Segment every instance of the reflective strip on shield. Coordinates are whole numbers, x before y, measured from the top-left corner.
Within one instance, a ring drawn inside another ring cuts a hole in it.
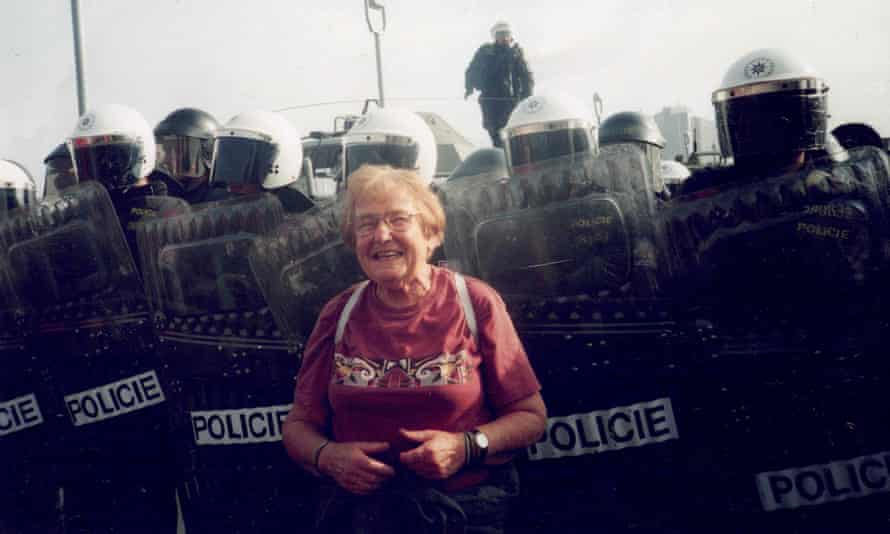
[[[192,429],[196,445],[239,445],[282,441],[281,431],[283,422],[289,412],[292,405],[283,405],[213,411],[191,411]]]
[[[873,494],[890,492],[890,452],[885,451],[874,454],[829,463],[756,474],[756,479],[763,509],[769,511],[819,505],[826,503],[864,497]]]
[[[147,372],[95,388],[63,397],[74,427],[95,423],[136,411],[164,402],[165,398],[155,371],[151,370]]]
[[[15,433],[41,424],[44,422],[38,403],[34,394],[28,394],[0,403],[0,437]]]
[[[679,438],[670,398],[662,398],[656,400],[594,412],[549,418],[546,432],[539,441],[528,448],[529,460],[539,460],[598,453],[661,442]]]

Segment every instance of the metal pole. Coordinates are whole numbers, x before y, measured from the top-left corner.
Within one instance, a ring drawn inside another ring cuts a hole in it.
[[[375,42],[378,84],[379,104],[381,108],[385,107],[383,83],[382,66],[381,53],[380,38],[380,34],[375,32],[374,34]]]
[[[386,26],[386,12],[383,0],[365,0],[364,2],[366,19],[369,30],[374,36],[377,69],[379,102],[379,107],[384,107],[384,98],[381,51],[380,36],[385,32]],[[379,11],[380,19],[379,24],[372,23],[371,10]]]
[[[71,7],[74,47],[77,86],[78,108],[78,117],[82,116],[86,111],[86,88],[83,61],[82,41],[81,37],[82,31],[79,14],[79,0],[71,0]]]

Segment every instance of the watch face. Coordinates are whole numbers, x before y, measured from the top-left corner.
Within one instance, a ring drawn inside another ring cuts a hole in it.
[[[487,436],[483,433],[478,431],[474,433],[474,438],[476,443],[479,447],[483,449],[488,449],[489,443]]]

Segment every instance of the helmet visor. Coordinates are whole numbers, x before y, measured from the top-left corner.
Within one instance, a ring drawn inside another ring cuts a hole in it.
[[[36,191],[33,189],[29,189],[8,187],[0,188],[0,217],[8,213],[19,208],[27,208],[37,203]]]
[[[822,148],[825,143],[828,113],[824,94],[809,91],[779,93],[732,99],[715,103],[719,138],[723,156],[739,159],[769,156]]]
[[[210,178],[211,183],[232,186],[239,186],[250,185],[261,186],[269,173],[274,172],[273,166],[278,156],[279,150],[277,146],[266,141],[236,137],[219,137],[214,140],[214,155]]]
[[[142,145],[140,141],[126,136],[116,135],[84,138],[75,138],[69,142],[69,149],[72,153],[74,168],[78,181],[96,180],[110,188],[118,188],[133,184],[140,178],[143,160]]]
[[[573,128],[551,131],[545,131],[530,133],[509,138],[511,166],[515,171],[520,172],[532,169],[535,163],[579,153],[586,153],[591,151],[590,137],[587,130],[580,128]]]
[[[158,168],[170,176],[186,183],[192,183],[196,185],[208,178],[212,155],[212,140],[194,137],[180,136],[164,136],[157,139],[158,153]]]
[[[345,171],[345,177],[363,165],[389,165],[395,168],[404,169],[417,169],[419,149],[416,143],[399,144],[381,143],[363,143],[347,145],[345,151],[346,166]]]

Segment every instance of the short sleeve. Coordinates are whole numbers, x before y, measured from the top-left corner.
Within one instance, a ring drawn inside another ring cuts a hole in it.
[[[479,347],[482,358],[480,368],[485,394],[489,403],[495,410],[506,405],[529,396],[540,391],[541,386],[532,367],[503,300],[495,290],[483,282],[468,277],[468,286],[478,325]]]
[[[320,429],[328,427],[331,406],[328,399],[328,390],[333,362],[334,342],[337,321],[348,297],[349,291],[330,300],[322,310],[304,349],[302,362],[297,377],[294,396],[294,404],[297,409],[298,418]]]

